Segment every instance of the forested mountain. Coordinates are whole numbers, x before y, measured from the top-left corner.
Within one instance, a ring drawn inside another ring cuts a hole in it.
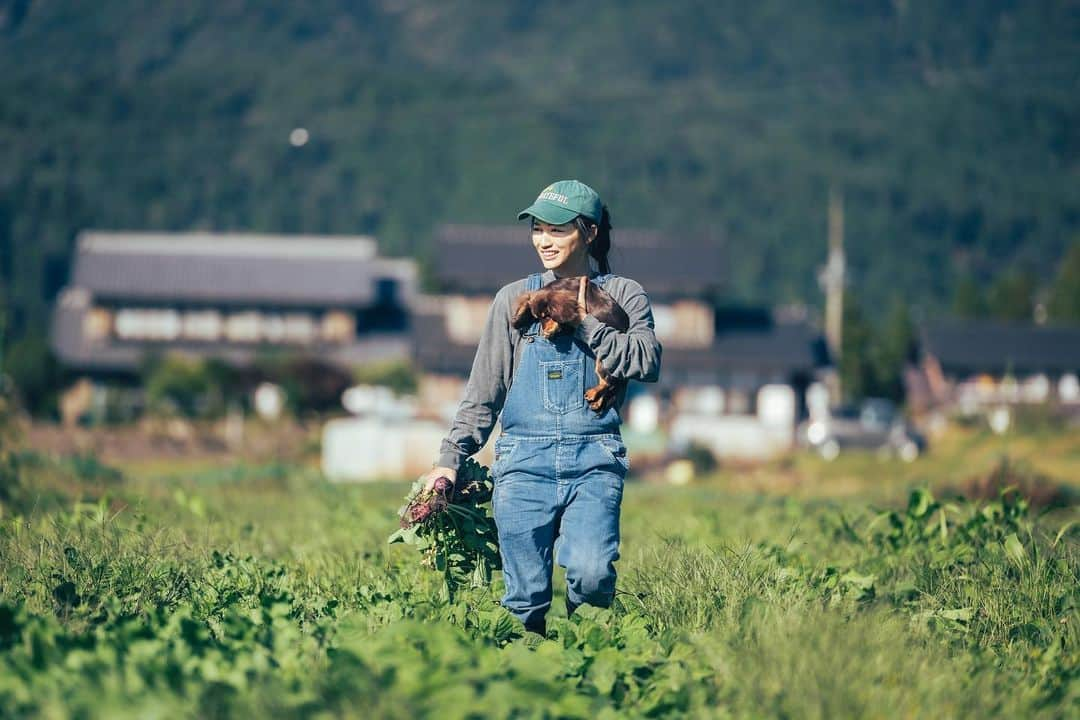
[[[374,233],[387,253],[423,256],[434,224],[445,221],[506,223],[551,179],[576,176],[601,190],[618,226],[660,227],[676,245],[685,234],[708,232],[726,245],[729,263],[721,269],[733,300],[821,304],[816,274],[825,252],[826,201],[830,183],[844,190],[852,285],[873,315],[896,294],[931,313],[949,306],[957,280],[983,282],[1023,266],[1045,284],[1080,226],[1080,8],[1076,1],[693,1],[490,2],[173,0],[79,3],[56,0],[0,0],[0,278],[15,336],[45,327],[48,303],[65,280],[74,235],[80,228]],[[295,147],[289,133],[302,126],[311,139]]]

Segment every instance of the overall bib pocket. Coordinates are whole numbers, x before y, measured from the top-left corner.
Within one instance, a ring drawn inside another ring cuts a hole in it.
[[[582,408],[584,404],[584,370],[582,357],[572,360],[548,361],[540,361],[540,379],[544,408],[552,413],[563,414]]]

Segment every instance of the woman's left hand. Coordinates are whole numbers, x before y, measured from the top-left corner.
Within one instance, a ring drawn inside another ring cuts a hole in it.
[[[581,276],[579,286],[579,292],[577,301],[578,311],[578,318],[579,322],[583,321],[587,313],[586,292],[588,281],[588,276]]]

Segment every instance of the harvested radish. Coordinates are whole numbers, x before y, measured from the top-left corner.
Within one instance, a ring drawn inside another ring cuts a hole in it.
[[[400,529],[390,536],[389,543],[401,542],[414,545],[421,552],[423,564],[442,573],[444,578],[444,594],[451,601],[460,587],[486,587],[491,581],[491,571],[501,568],[495,523],[485,506],[491,500],[493,488],[487,468],[469,458],[462,464],[454,484],[446,477],[437,478],[430,489],[426,488],[427,480],[422,477],[415,482],[399,511]]]

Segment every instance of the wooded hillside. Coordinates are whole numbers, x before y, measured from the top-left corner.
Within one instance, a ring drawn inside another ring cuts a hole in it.
[[[852,284],[873,316],[897,294],[930,313],[949,306],[959,279],[986,281],[1023,266],[1046,284],[1080,225],[1080,12],[1077,2],[717,2],[566,2],[562,4],[315,0],[303,3],[201,0],[80,4],[37,0],[1,0],[0,22],[0,281],[10,309],[8,335],[43,329],[50,300],[65,281],[74,235],[80,228],[374,233],[387,253],[422,256],[439,221],[506,223],[551,179],[577,176],[601,190],[618,226],[663,228],[676,244],[681,234],[709,231],[726,243],[730,266],[723,268],[733,301],[821,303],[815,272],[825,253],[825,206],[830,182],[844,189]],[[295,127],[307,128],[311,139],[297,148],[288,139]]]

